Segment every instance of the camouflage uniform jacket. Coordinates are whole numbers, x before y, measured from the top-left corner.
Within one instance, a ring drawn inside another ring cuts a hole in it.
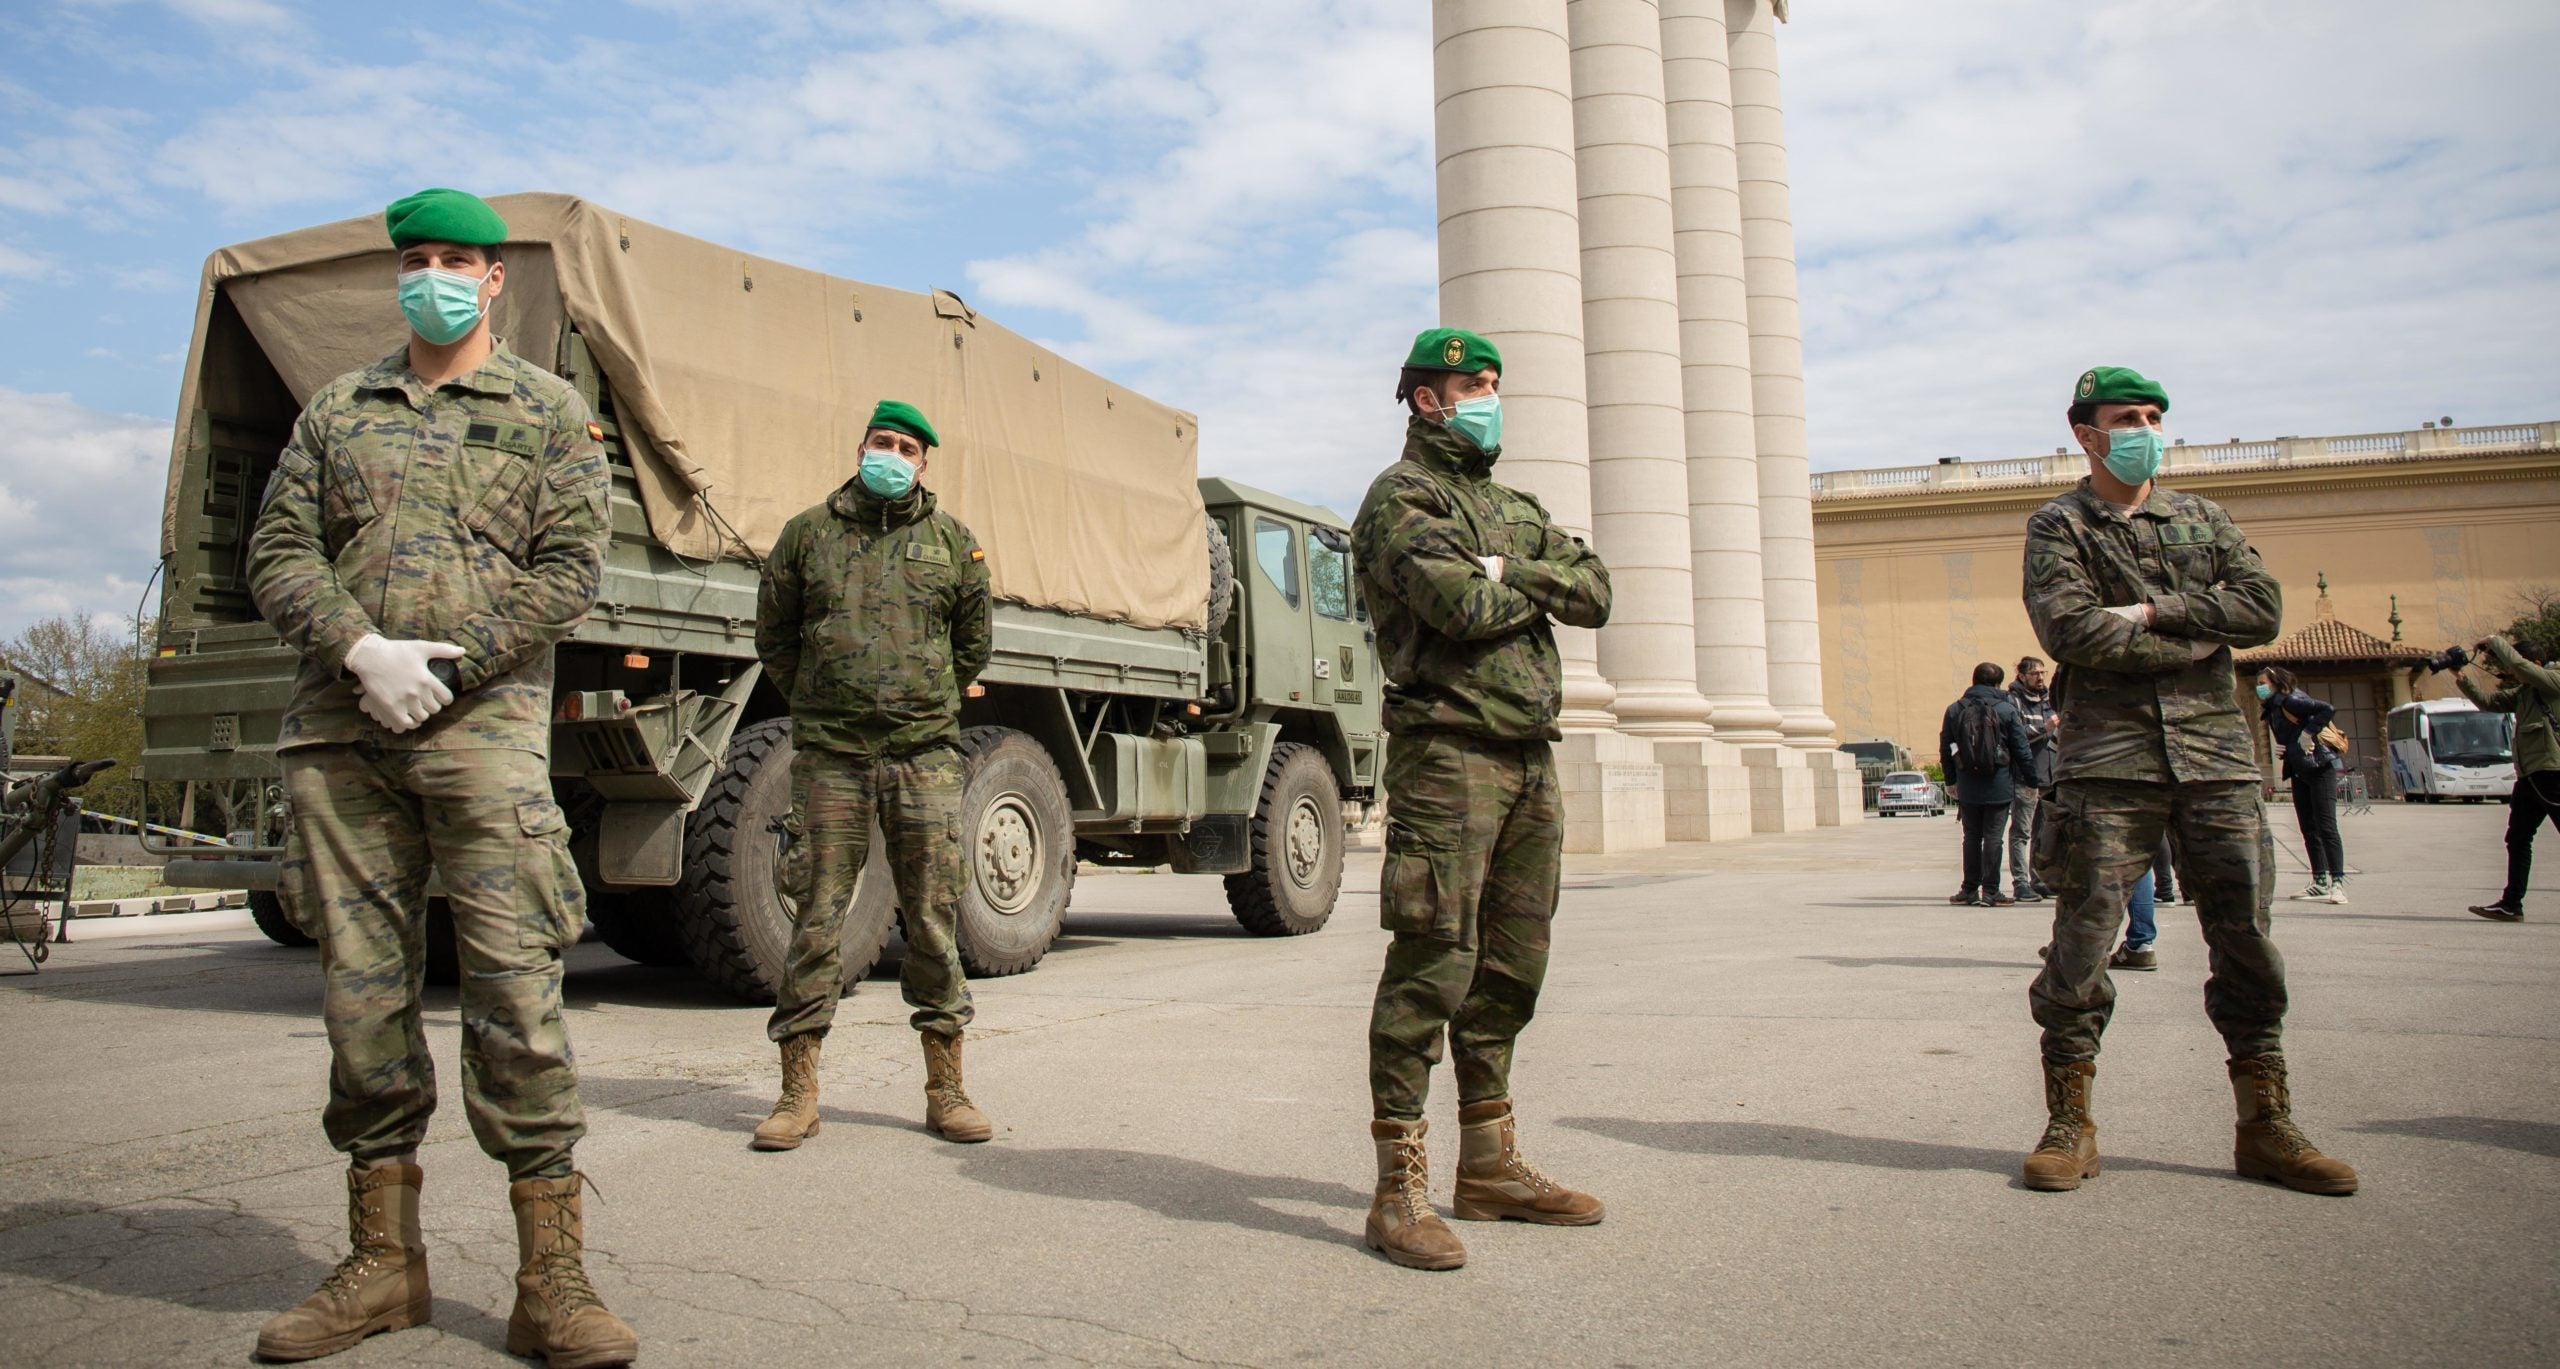
[[[2455,679],[2462,692],[2484,711],[2515,713],[2514,766],[2518,776],[2560,769],[2560,671],[2525,660],[2504,635],[2490,637],[2487,644],[2490,657],[2519,685],[2490,691],[2476,684],[2467,673],[2456,672]]]
[[[2077,488],[2046,503],[2027,521],[2024,603],[2039,640],[2060,667],[2052,689],[2061,725],[2057,781],[2098,778],[2158,782],[2257,780],[2260,776],[2248,718],[2238,706],[2230,648],[2260,645],[2274,639],[2281,620],[2281,589],[2223,509],[2206,498],[2160,488],[2129,514],[2098,498],[2085,478]],[[2140,626],[2104,609],[2148,603],[2154,612],[2151,626]],[[2222,646],[2200,661],[2190,657],[2195,640]]]
[[[1412,419],[1403,458],[1372,483],[1353,525],[1353,546],[1386,677],[1385,724],[1390,733],[1442,730],[1502,741],[1560,738],[1561,666],[1549,618],[1577,627],[1598,628],[1608,619],[1613,595],[1607,568],[1586,545],[1552,525],[1538,500],[1487,478],[1496,457],[1479,451],[1439,424]],[[1479,557],[1505,557],[1501,580],[1488,578]]]
[[[409,368],[405,349],[328,384],[303,408],[271,479],[250,545],[247,578],[260,612],[304,658],[279,735],[278,748],[366,740],[394,749],[514,748],[548,755],[554,646],[582,620],[597,598],[608,534],[609,473],[589,410],[570,384],[499,347],[481,367],[430,389]],[[360,713],[353,678],[342,669],[349,649],[372,633],[461,645],[456,700],[416,730],[392,735]]]
[[[957,741],[961,692],[988,665],[991,649],[991,594],[983,551],[964,524],[937,509],[933,495],[920,487],[898,500],[885,502],[851,482],[787,523],[767,558],[759,591],[757,653],[791,709],[797,744],[857,755],[898,756]]]

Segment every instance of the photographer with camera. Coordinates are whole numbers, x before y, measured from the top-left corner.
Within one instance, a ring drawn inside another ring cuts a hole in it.
[[[2482,711],[2512,713],[2515,719],[2514,762],[2516,773],[2505,840],[2508,852],[2506,887],[2494,903],[2469,907],[2471,913],[2497,921],[2521,920],[2535,833],[2546,820],[2560,828],[2560,671],[2552,670],[2548,645],[2532,641],[2514,642],[2495,634],[2467,652],[2456,646],[2425,663],[2432,669],[2456,671],[2455,680],[2462,692]],[[2483,657],[2498,686],[2494,691],[2481,687],[2461,666]]]
[[[2300,690],[2294,673],[2279,665],[2260,670],[2255,688],[2264,721],[2279,750],[2281,776],[2290,781],[2295,811],[2313,878],[2311,886],[2293,896],[2294,900],[2345,904],[2345,867],[2337,817],[2336,796],[2339,777],[2344,767],[2342,736],[2333,725],[2335,707]]]

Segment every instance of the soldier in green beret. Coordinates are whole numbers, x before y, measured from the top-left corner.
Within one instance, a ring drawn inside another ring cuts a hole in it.
[[[900,979],[926,1059],[926,1126],[949,1141],[978,1143],[992,1137],[992,1124],[963,1088],[962,1043],[973,1009],[956,940],[958,905],[965,886],[960,808],[967,771],[958,748],[960,700],[991,658],[991,593],[986,557],[973,535],[918,482],[939,436],[918,408],[886,399],[871,413],[856,474],[825,501],[789,521],[766,559],[759,595],[757,649],[794,722],[789,845],[776,883],[796,907],[795,931],[767,1034],[781,1049],[782,1094],[751,1142],[759,1150],[791,1150],[819,1131],[817,1066],[843,985],[842,926],[865,861],[875,815],[884,835],[907,940]]]
[[[2053,939],[2029,1000],[2040,1027],[2049,1127],[2023,1167],[2028,1188],[2067,1191],[2100,1171],[2091,1101],[2099,1044],[2115,999],[2106,965],[2116,929],[2165,832],[2173,837],[2211,954],[2205,1009],[2226,1042],[2236,1106],[2235,1163],[2240,1174],[2319,1194],[2353,1193],[2356,1171],[2314,1149],[2293,1121],[2280,1031],[2287,1000],[2282,960],[2269,932],[2275,873],[2249,719],[2238,708],[2231,651],[2272,641],[2281,623],[2281,589],[2226,512],[2211,500],[2159,487],[2168,397],[2159,384],[2126,367],[2095,367],[2078,377],[2066,418],[2087,456],[2090,474],[2027,521],[2023,600],[2037,636],[2060,669],[2051,690],[2061,725],[2055,789],[2041,807],[2040,878],[2055,890]]]
[[[1393,934],[1370,1020],[1370,1070],[1377,1177],[1364,1240],[1399,1266],[1449,1270],[1465,1263],[1465,1248],[1430,1205],[1423,1108],[1445,1037],[1459,1081],[1461,1137],[1453,1210],[1459,1218],[1587,1226],[1603,1219],[1602,1202],[1549,1179],[1518,1152],[1509,1080],[1516,1039],[1533,1015],[1546,968],[1561,871],[1562,805],[1550,743],[1557,739],[1563,684],[1552,624],[1599,628],[1611,611],[1610,574],[1591,549],[1553,524],[1535,498],[1489,479],[1502,450],[1501,357],[1490,341],[1465,329],[1437,328],[1416,338],[1395,390],[1410,412],[1403,457],[1374,481],[1354,521],[1353,546],[1386,677],[1385,723],[1391,737],[1382,775],[1389,815],[1381,890],[1381,922]]]
[[[265,1324],[256,1348],[265,1359],[298,1360],[334,1353],[373,1333],[426,1323],[432,1309],[419,1215],[419,1148],[436,1101],[419,997],[430,870],[450,904],[461,970],[463,1100],[480,1146],[508,1166],[521,1255],[507,1349],[589,1366],[629,1362],[637,1337],[598,1300],[583,1267],[582,1183],[571,1150],[586,1130],[561,1005],[561,952],[582,934],[584,896],[548,771],[554,647],[594,605],[605,555],[609,475],[589,410],[572,386],[508,351],[491,332],[488,308],[504,289],[506,224],[483,200],[437,188],[394,202],[385,223],[398,263],[397,300],[413,331],[404,348],[321,388],[303,409],[280,456],[251,540],[247,578],[262,615],[304,659],[276,745],[294,826],[283,871],[285,905],[322,944],[331,1070],[324,1130],[347,1155],[352,1252],[313,1296]]]

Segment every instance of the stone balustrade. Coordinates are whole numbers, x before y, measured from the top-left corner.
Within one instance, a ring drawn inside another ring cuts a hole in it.
[[[2201,444],[2180,443],[2169,448],[2165,469],[2172,481],[2180,470],[2207,468],[2222,470],[2260,466],[2278,468],[2390,458],[2419,459],[2442,454],[2476,455],[2488,450],[2560,451],[2560,421],[2527,424],[2426,428],[2408,431]],[[1809,477],[1815,499],[1893,495],[1943,488],[2075,483],[2087,471],[2087,459],[2077,450],[2044,456],[1973,461],[1950,459],[1934,465],[1819,471]]]

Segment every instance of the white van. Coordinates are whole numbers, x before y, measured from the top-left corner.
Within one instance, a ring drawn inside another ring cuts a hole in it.
[[[2453,797],[2477,802],[2507,797],[2516,781],[2513,760],[2514,718],[2510,713],[2483,713],[2465,698],[2418,701],[2391,709],[2385,721],[2393,778],[2405,802],[2440,802]]]

